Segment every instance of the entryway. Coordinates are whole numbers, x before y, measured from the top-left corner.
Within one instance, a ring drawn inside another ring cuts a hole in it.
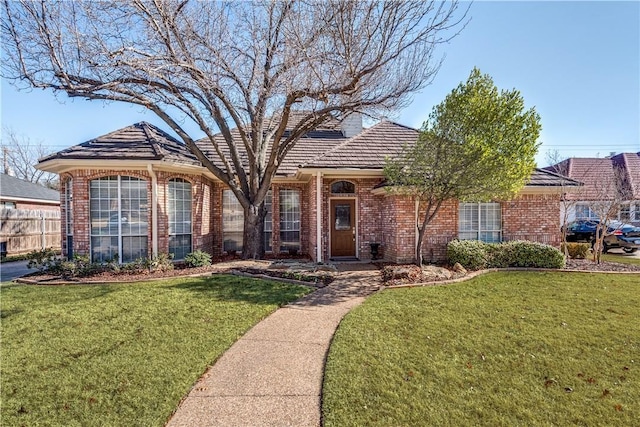
[[[330,203],[331,215],[331,257],[356,257],[356,252],[355,199],[332,199]]]

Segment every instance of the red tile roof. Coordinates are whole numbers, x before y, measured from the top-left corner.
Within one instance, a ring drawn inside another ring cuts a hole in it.
[[[570,158],[545,169],[567,176],[584,184],[583,189],[568,196],[575,200],[595,200],[614,197],[613,188],[617,188],[618,192],[622,193],[627,200],[640,199],[640,153],[623,153],[611,157],[601,158]]]

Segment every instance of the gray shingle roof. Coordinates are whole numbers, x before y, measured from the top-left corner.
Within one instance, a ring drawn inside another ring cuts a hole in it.
[[[578,181],[559,174],[545,169],[536,168],[532,174],[531,178],[527,185],[530,186],[542,187],[557,186],[566,186],[575,187],[583,185]]]
[[[296,173],[299,167],[310,160],[319,156],[339,144],[347,140],[339,130],[325,129],[318,129],[308,133],[297,141],[278,169],[277,175],[292,175]],[[205,154],[215,164],[222,167],[222,163],[217,155],[211,142],[207,139],[202,139],[195,142]],[[227,146],[221,135],[216,135],[216,139],[221,150],[228,156],[229,151]],[[235,128],[231,133],[237,141],[240,141],[239,133]],[[248,160],[245,152],[242,149],[241,157],[245,166]]]
[[[59,202],[60,200],[60,196],[59,192],[39,185],[4,174],[0,174],[0,197],[10,199],[16,198],[20,199],[43,200]]]
[[[197,165],[201,164],[196,158],[184,145],[162,130],[146,122],[141,122],[93,139],[84,143],[69,148],[40,159],[40,162],[56,159],[89,159],[112,160],[159,160]]]
[[[384,169],[385,157],[392,157],[399,154],[405,144],[414,144],[420,132],[415,129],[389,121],[384,120],[379,123],[365,130],[361,133],[337,145],[327,152],[304,164],[305,167],[330,168]]]

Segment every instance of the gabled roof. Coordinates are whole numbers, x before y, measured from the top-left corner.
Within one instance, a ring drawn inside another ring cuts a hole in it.
[[[419,134],[418,130],[389,121],[384,120],[379,123],[365,130],[359,134],[345,141],[306,163],[302,164],[303,167],[314,168],[345,168],[368,169],[383,169],[385,164],[385,157],[398,155],[406,144],[412,144],[416,142]]]
[[[84,160],[88,159],[105,160],[157,160],[197,165],[201,164],[196,158],[184,145],[162,130],[146,122],[140,122],[66,149],[40,159],[40,163],[56,159]]]
[[[582,158],[572,157],[557,164],[544,169],[556,172],[583,183],[584,187],[579,193],[575,193],[571,198],[583,200],[595,200],[607,197],[611,192],[613,183],[617,184],[618,191],[625,195],[626,199],[640,199],[640,153],[622,153],[611,157],[601,158]]]
[[[3,173],[4,174],[0,174],[0,198],[7,200],[33,200],[55,202],[60,202],[60,195],[58,191],[47,188],[43,186],[8,175]]]

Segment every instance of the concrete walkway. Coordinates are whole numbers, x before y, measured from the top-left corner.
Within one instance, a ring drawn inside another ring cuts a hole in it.
[[[167,425],[171,427],[182,426],[321,426],[321,392],[325,359],[334,333],[342,318],[354,307],[362,303],[366,296],[380,288],[379,270],[369,264],[346,264],[339,267],[342,272],[332,284],[280,309],[254,327],[230,348],[202,377],[179,407]]]

